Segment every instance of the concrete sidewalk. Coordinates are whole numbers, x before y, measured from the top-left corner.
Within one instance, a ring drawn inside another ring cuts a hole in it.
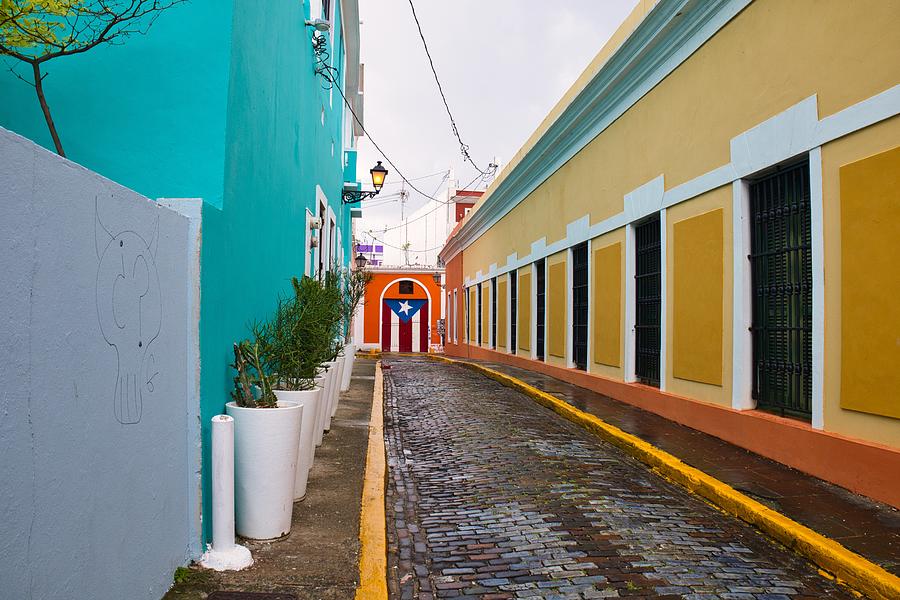
[[[523,381],[611,424],[675,456],[684,462],[720,480],[778,512],[841,544],[896,575],[900,575],[900,511],[770,460],[699,431],[678,424],[663,417],[540,373],[503,364],[469,359],[454,359],[480,364]]]
[[[340,403],[329,433],[325,435],[323,444],[317,449],[314,465],[310,474],[306,499],[294,505],[291,533],[283,539],[264,543],[238,540],[250,548],[255,562],[253,566],[245,571],[218,573],[194,567],[165,595],[164,600],[204,600],[214,591],[264,592],[285,594],[284,598],[300,600],[352,599],[358,583],[360,505],[366,461],[368,430],[374,383],[375,361],[357,358],[350,390],[341,394]]]

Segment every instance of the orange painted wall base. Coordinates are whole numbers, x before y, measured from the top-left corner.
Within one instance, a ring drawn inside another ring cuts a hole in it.
[[[640,384],[625,383],[582,371],[555,366],[528,358],[464,344],[448,344],[444,351],[449,356],[486,360],[536,371],[610,397],[711,435],[854,492],[895,507],[900,508],[900,460],[900,451],[890,448],[814,429],[804,423],[758,411],[739,411],[682,397]]]

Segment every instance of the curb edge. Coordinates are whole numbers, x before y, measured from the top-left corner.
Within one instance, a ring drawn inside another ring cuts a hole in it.
[[[383,429],[383,375],[381,362],[379,359],[376,363],[365,472],[361,502],[359,539],[360,543],[359,564],[359,582],[355,595],[356,600],[387,600],[387,583],[386,579],[387,561],[385,501],[386,465]]]

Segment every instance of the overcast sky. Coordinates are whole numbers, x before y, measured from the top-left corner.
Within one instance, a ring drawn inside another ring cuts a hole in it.
[[[469,145],[472,158],[483,169],[495,156],[504,163],[510,160],[636,4],[636,0],[564,0],[556,3],[543,0],[413,0],[430,52],[463,140]],[[409,180],[454,168],[461,188],[479,175],[462,160],[412,16],[408,0],[361,0],[361,57],[365,67],[365,127],[377,143]],[[400,223],[400,205],[388,196],[399,189],[400,177],[392,169],[381,195],[365,210],[359,231],[373,230]],[[370,185],[368,170],[381,156],[366,137],[359,142],[359,177],[367,189]],[[432,194],[442,185],[442,174],[412,182],[425,192]],[[427,201],[413,191],[406,208],[407,216]],[[409,239],[416,251],[414,230],[417,223],[409,224]]]

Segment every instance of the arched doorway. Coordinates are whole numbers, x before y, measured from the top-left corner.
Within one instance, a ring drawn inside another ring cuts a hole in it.
[[[381,313],[380,339],[382,352],[427,352],[431,335],[430,322],[431,296],[426,287],[419,281],[409,278],[398,278],[385,287],[380,299]],[[422,289],[417,291],[416,286]]]

